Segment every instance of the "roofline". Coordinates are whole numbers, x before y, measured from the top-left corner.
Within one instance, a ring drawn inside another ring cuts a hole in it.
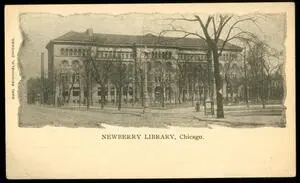
[[[57,40],[53,39],[55,40],[50,40],[48,44],[46,46],[47,50],[50,45],[51,44],[58,43],[62,43],[81,44],[85,45],[102,46],[108,46],[106,47],[112,46],[129,47],[131,47],[135,45],[137,47],[143,47],[146,45],[151,48],[156,47],[162,48],[161,47],[177,49],[197,50],[202,50],[206,51],[209,49],[205,48],[201,48],[194,46],[189,47],[177,46],[172,46],[156,45],[150,44],[152,45],[146,44],[135,43],[131,45],[129,44],[101,44],[94,41],[63,41]],[[238,46],[234,45],[234,46],[238,48],[224,48],[224,50],[230,50],[241,51],[244,49]]]

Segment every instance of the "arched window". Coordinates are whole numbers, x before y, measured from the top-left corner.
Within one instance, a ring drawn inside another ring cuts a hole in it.
[[[76,49],[74,49],[74,55],[77,56],[78,50]]]
[[[78,72],[79,72],[80,66],[80,64],[78,60],[74,60],[73,62],[72,60],[72,67],[73,71]]]
[[[62,68],[63,67],[68,67],[69,64],[67,60],[65,60],[61,61]]]
[[[172,71],[173,67],[171,62],[169,60],[166,64],[167,71],[170,72]]]

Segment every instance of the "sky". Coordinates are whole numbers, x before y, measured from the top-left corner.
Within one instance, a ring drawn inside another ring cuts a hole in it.
[[[95,33],[117,34],[134,35],[141,35],[149,33],[157,34],[162,30],[168,28],[170,22],[169,18],[179,17],[192,18],[194,14],[164,14],[156,13],[150,14],[132,13],[116,15],[102,14],[78,14],[63,16],[58,14],[42,13],[25,13],[20,15],[20,30],[22,30],[24,34],[23,39],[23,46],[19,51],[19,56],[22,67],[22,75],[28,77],[36,77],[40,76],[40,67],[41,53],[45,52],[45,73],[47,73],[47,51],[45,47],[50,40],[58,37],[70,31],[83,32],[88,28],[92,28]],[[286,35],[286,18],[284,14],[255,14],[242,15],[244,17],[258,17],[256,24],[245,22],[240,24],[240,28],[253,32],[260,38],[276,49],[282,51],[284,50],[284,43]],[[177,22],[177,21],[172,24],[185,28],[184,29],[202,34],[198,23],[190,22]],[[206,21],[208,15],[206,14],[196,13]],[[175,34],[171,34],[168,36],[180,36]]]

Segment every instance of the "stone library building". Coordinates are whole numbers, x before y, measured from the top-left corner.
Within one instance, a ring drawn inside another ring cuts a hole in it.
[[[120,99],[125,104],[142,103],[146,96],[149,104],[149,105],[172,104],[179,104],[189,102],[205,100],[209,95],[208,79],[214,77],[209,74],[208,63],[209,55],[207,46],[204,40],[193,38],[159,37],[152,34],[140,35],[125,35],[94,33],[92,29],[87,29],[85,32],[79,32],[71,31],[49,42],[46,47],[48,51],[48,79],[49,85],[47,89],[47,103],[55,105],[76,105],[85,104],[89,101],[92,104],[98,104],[105,100],[105,104],[116,104]],[[241,73],[239,66],[243,61],[242,48],[233,44],[227,43],[220,57],[220,63],[219,67],[223,85],[222,92],[225,100],[233,100],[233,98],[243,93],[239,87],[235,85],[234,79],[238,77]]]

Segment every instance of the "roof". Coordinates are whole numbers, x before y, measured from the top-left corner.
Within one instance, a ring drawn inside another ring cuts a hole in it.
[[[87,32],[79,32],[71,31],[53,40],[53,42],[77,42],[94,43],[102,45],[117,45],[132,46],[133,44],[140,45],[146,45],[150,47],[153,46],[161,46],[181,48],[192,49],[198,49],[205,50],[207,49],[207,45],[205,40],[197,38],[191,38],[169,37],[159,37],[152,34],[141,35],[135,36],[137,35],[129,35],[111,34],[93,33],[91,37]],[[227,43],[224,49],[227,50],[238,50],[236,51],[242,50],[242,48],[233,44]],[[220,44],[224,41],[220,40]]]

